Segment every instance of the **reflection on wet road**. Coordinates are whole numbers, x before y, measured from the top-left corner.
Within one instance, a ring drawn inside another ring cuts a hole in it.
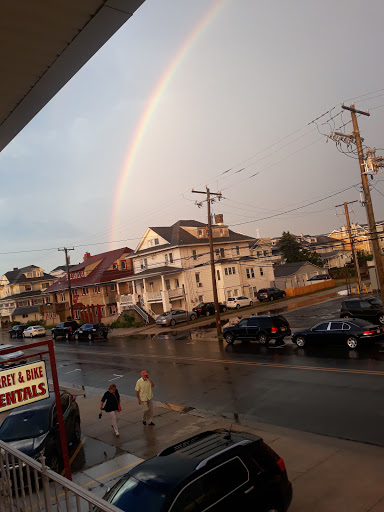
[[[211,327],[193,327],[187,331],[165,328],[160,334],[119,337],[113,336],[106,342],[56,342],[56,354],[60,382],[102,389],[115,378],[120,393],[134,396],[134,387],[141,370],[146,369],[155,382],[155,400],[209,411],[215,414],[236,415],[241,419],[245,414],[257,421],[334,436],[384,445],[384,413],[383,409],[384,379],[384,346],[380,344],[349,351],[347,347],[311,346],[299,349],[290,342],[282,349],[262,346],[255,342],[227,345],[204,337]],[[309,327],[324,319],[338,318],[341,298],[321,304],[284,313],[293,331]],[[23,341],[13,341],[18,347],[23,345]]]

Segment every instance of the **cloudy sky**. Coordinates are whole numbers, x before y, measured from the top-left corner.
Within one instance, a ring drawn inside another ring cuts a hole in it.
[[[180,219],[206,220],[206,211],[193,205],[198,196],[190,191],[210,186],[213,191],[222,191],[225,199],[213,207],[233,229],[255,236],[278,236],[283,230],[316,234],[327,233],[344,223],[343,216],[336,216],[335,205],[360,198],[359,187],[328,197],[361,181],[358,163],[353,154],[345,155],[324,135],[350,120],[348,113],[340,114],[342,101],[371,112],[371,117],[359,117],[361,133],[369,147],[384,148],[384,73],[382,63],[384,3],[380,0],[293,1],[213,0],[146,0],[142,7],[0,154],[0,212],[1,252],[43,250],[0,255],[0,273],[29,264],[41,265],[48,272],[65,261],[58,246],[76,246],[71,262],[79,262],[87,249],[91,254],[126,245],[134,249],[147,226],[170,225]],[[384,178],[382,173],[371,182],[376,220],[384,219]],[[353,206],[352,221],[366,222],[365,210],[358,203]],[[327,112],[316,124],[310,122]],[[351,131],[350,122],[342,129]]]

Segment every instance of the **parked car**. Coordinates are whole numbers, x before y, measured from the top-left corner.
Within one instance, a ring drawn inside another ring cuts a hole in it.
[[[28,328],[28,325],[21,324],[13,326],[8,332],[10,338],[22,338],[24,330]]]
[[[161,315],[156,318],[156,324],[163,326],[175,325],[176,323],[185,322],[187,321],[187,313],[190,320],[194,320],[197,316],[195,312],[188,312],[184,310],[173,310],[171,311],[165,312]]]
[[[27,360],[18,360],[20,359],[15,360],[15,358],[19,358],[24,356],[24,352],[19,350],[14,350],[16,351],[7,354],[3,354],[3,350],[4,351],[15,347],[11,344],[0,344],[0,368],[3,369],[9,368],[9,367],[21,364],[25,364]]]
[[[271,288],[265,288],[258,290],[257,294],[257,298],[260,302],[269,300],[270,301],[281,298],[285,298],[287,296],[286,295],[285,291],[274,287],[269,287]]]
[[[342,318],[358,318],[367,320],[376,323],[384,325],[384,310],[382,302],[379,298],[371,297],[344,300],[341,305],[340,316]]]
[[[245,296],[239,296],[235,297],[229,297],[226,302],[227,309],[228,308],[234,309],[238,309],[241,307],[252,306],[253,304],[253,300]]]
[[[44,327],[37,325],[36,326],[32,326],[26,327],[28,328],[23,331],[23,337],[25,338],[29,337],[31,338],[40,336],[44,336],[46,335],[46,331]]]
[[[92,323],[90,324],[85,324],[75,331],[74,336],[76,340],[87,339],[92,342],[95,339],[102,339],[107,340],[110,329],[102,323]]]
[[[329,280],[331,280],[331,277],[327,274],[317,274],[319,275],[315,275],[308,279],[307,281],[314,282]]]
[[[257,512],[287,512],[292,499],[292,486],[289,480],[283,459],[256,435],[239,432],[228,433],[222,430],[215,430],[201,433],[164,450],[157,455],[135,466],[108,491],[103,499],[124,511],[133,511],[148,510],[162,512],[183,512],[206,511],[219,512],[242,509]]]
[[[63,465],[60,440],[55,401],[55,393],[51,393],[48,398],[13,409],[0,426],[0,439],[32,458],[38,459],[42,451],[47,460],[47,465],[56,472],[60,472]],[[81,436],[81,428],[79,408],[74,396],[65,391],[61,393],[61,403],[63,412],[67,442],[79,443]]]
[[[264,345],[273,339],[278,344],[282,344],[285,337],[291,335],[290,325],[284,316],[280,315],[260,315],[258,316],[253,316],[243,319],[234,326],[225,327],[223,331],[224,338],[228,344],[232,344],[236,340],[244,341],[255,340]]]
[[[79,329],[79,324],[75,321],[67,321],[59,323],[56,327],[55,327],[51,329],[51,333],[52,337],[55,341],[58,337],[64,337],[68,340],[70,340],[72,336],[77,329]]]
[[[320,323],[309,329],[301,331],[295,332],[292,337],[292,341],[302,348],[309,343],[328,344],[338,344],[347,345],[350,349],[354,349],[362,343],[374,342],[379,340],[384,339],[384,326],[377,326],[365,320],[354,318],[355,319],[342,320],[338,319]]]
[[[215,315],[215,307],[214,302],[209,302],[205,303],[203,302],[198,305],[191,310],[196,313],[197,317]],[[219,310],[221,313],[227,311],[227,307],[223,304],[219,302]]]

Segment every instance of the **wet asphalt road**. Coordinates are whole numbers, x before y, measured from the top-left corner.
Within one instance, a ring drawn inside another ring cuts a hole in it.
[[[209,411],[215,414],[234,414],[250,416],[260,422],[358,441],[384,445],[384,343],[351,351],[344,347],[311,347],[299,349],[288,341],[286,347],[281,349],[260,346],[256,343],[236,344],[229,346],[201,338],[202,327],[182,332],[165,328],[161,334],[152,336],[140,335],[125,337],[111,336],[107,342],[56,342],[56,356],[60,382],[106,389],[110,382],[115,381],[121,394],[135,395],[134,387],[142,369],[147,369],[155,383],[155,400]],[[323,319],[338,318],[342,298],[284,313],[294,331],[309,327]],[[14,345],[22,346],[25,342],[13,340]],[[6,333],[2,333],[2,342],[7,340]]]

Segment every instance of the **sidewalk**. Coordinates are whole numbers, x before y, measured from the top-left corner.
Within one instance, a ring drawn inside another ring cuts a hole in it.
[[[142,411],[135,398],[127,396],[122,396],[122,411],[119,425],[120,437],[116,438],[109,422],[108,415],[104,413],[102,419],[98,419],[101,390],[89,389],[90,396],[78,396],[77,400],[81,411],[83,440],[84,444],[97,440],[116,449],[115,457],[99,465],[74,473],[74,481],[101,496],[122,476],[135,464],[154,455],[164,448],[204,430],[219,428],[230,428],[232,422],[232,430],[241,430],[258,434],[284,459],[289,477],[293,484],[294,496],[289,512],[330,512],[334,511],[347,512],[384,512],[383,464],[384,456],[384,448],[331,438],[258,423],[252,417],[241,416],[237,419],[213,416],[207,412],[182,409],[176,406],[155,402],[155,427],[142,426]]]

